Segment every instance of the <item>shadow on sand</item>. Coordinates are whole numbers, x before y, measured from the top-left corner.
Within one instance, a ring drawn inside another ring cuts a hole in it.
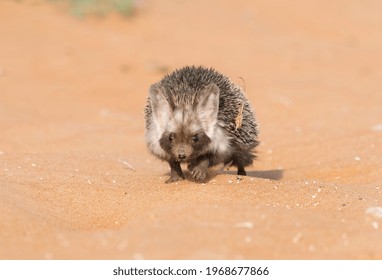
[[[260,178],[264,179],[275,180],[281,180],[283,177],[283,170],[281,169],[277,169],[273,170],[255,171],[247,171],[247,176],[250,177]],[[224,170],[223,173],[232,175],[236,175],[237,174],[236,170]]]
[[[283,177],[283,170],[281,169],[276,169],[274,170],[252,171],[247,171],[247,177],[251,177],[258,178],[273,180],[281,180]],[[225,170],[221,169],[219,170],[210,170],[205,180],[201,182],[197,181],[193,178],[188,170],[185,170],[184,173],[186,180],[198,183],[207,183],[214,178],[220,174],[238,175],[236,170]],[[165,175],[170,176],[169,172]]]

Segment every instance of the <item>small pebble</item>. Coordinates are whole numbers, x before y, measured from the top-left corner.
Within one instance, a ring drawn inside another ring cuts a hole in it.
[[[129,169],[133,171],[136,171],[136,169],[128,162],[124,160],[118,159],[118,161],[124,165]]]
[[[235,226],[237,228],[253,228],[253,223],[251,222],[242,222],[240,223],[236,223]]]
[[[296,244],[297,243],[299,242],[303,235],[301,232],[299,232],[293,237],[292,242]]]
[[[144,259],[143,255],[139,253],[135,253],[133,256],[134,259],[137,260],[143,260]]]
[[[366,209],[366,214],[372,215],[373,216],[377,218],[382,218],[382,207],[370,207]]]
[[[117,247],[118,247],[118,250],[121,251],[125,250],[125,248],[126,248],[128,244],[127,241],[123,240],[125,241],[120,242]]]
[[[63,247],[69,247],[70,243],[71,242],[67,240],[63,240],[61,243]]]
[[[382,131],[382,123],[380,124],[378,124],[372,127],[372,130],[375,131]]]
[[[49,260],[53,259],[53,254],[49,252],[46,252],[45,255],[45,259]]]

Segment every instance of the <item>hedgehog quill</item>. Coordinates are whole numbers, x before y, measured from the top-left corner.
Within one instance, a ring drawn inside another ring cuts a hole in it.
[[[236,166],[238,175],[246,175],[245,167],[251,165],[256,157],[254,149],[258,144],[258,129],[253,110],[240,87],[231,82],[229,78],[213,69],[191,66],[186,66],[167,75],[160,81],[151,85],[145,109],[145,137],[148,149],[152,154],[168,163],[171,169],[169,178],[166,183],[176,182],[185,178],[181,165],[182,163],[186,164],[191,176],[197,181],[204,181],[210,167],[220,164]]]

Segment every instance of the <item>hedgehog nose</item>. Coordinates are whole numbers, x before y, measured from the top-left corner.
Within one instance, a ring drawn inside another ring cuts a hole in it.
[[[178,154],[178,157],[180,160],[184,160],[186,157],[186,155],[184,154]]]

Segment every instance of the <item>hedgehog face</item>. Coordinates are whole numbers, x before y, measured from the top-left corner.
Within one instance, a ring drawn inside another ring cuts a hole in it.
[[[154,142],[153,146],[159,144],[161,151],[155,148],[155,152],[163,158],[169,158],[182,162],[186,162],[196,158],[209,151],[211,140],[214,135],[216,127],[219,103],[219,88],[214,84],[209,85],[202,90],[196,93],[195,98],[188,99],[183,102],[176,102],[164,93],[164,90],[160,84],[154,84],[150,89],[150,104],[152,112],[152,121],[153,125],[152,134],[149,134],[149,138]],[[164,151],[167,155],[160,155]],[[156,143],[155,139],[160,140]]]
[[[175,160],[181,162],[188,162],[196,158],[205,153],[208,149],[211,140],[202,129],[196,130],[189,129],[196,126],[188,126],[180,125],[178,129],[166,131],[163,133],[159,141],[161,148]]]

